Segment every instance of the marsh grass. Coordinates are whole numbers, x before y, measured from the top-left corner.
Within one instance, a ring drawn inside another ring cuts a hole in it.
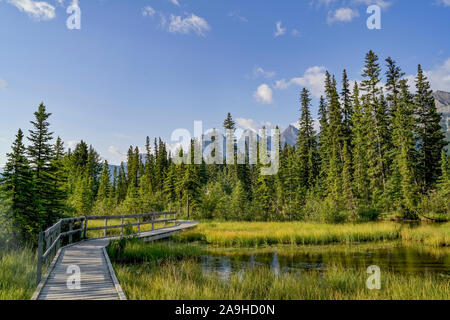
[[[324,224],[300,222],[291,222],[287,223],[277,222],[224,222],[216,223],[203,223],[191,231],[184,232],[174,238],[178,241],[183,242],[198,241],[213,245],[225,247],[252,247],[270,245],[320,245],[336,243],[354,243],[376,241],[387,241],[399,239],[401,227],[397,224],[391,223],[383,223],[337,224]]]
[[[439,276],[406,275],[388,272],[382,272],[382,290],[369,290],[366,286],[367,275],[364,270],[344,269],[338,265],[329,267],[326,272],[312,271],[304,271],[297,275],[289,274],[276,275],[267,267],[258,267],[248,270],[243,274],[232,274],[228,280],[224,280],[215,275],[205,275],[195,260],[190,259],[156,266],[144,265],[137,266],[123,265],[115,265],[115,269],[128,298],[134,300],[155,300],[166,299],[179,300],[183,299],[190,300],[271,300],[275,299],[288,300],[340,300],[353,299],[374,300],[431,299],[444,300],[450,298],[450,281]]]
[[[446,223],[444,224],[438,224],[440,225],[430,224],[422,225],[418,227],[414,228],[406,228],[402,229],[401,237],[406,243],[411,241],[421,243],[428,246],[439,247],[450,247],[450,223]]]
[[[7,251],[0,253],[0,300],[23,300],[30,299],[35,289],[36,273],[36,255],[35,250],[28,248],[18,249]]]
[[[287,223],[279,222],[206,222],[189,231],[184,232],[175,237],[176,241],[187,243],[195,241],[221,247],[255,247],[273,245],[323,245],[339,243],[343,244],[399,240],[419,242],[425,245],[438,247],[450,246],[450,223],[439,225],[424,225],[412,228],[406,225],[393,222],[380,222],[345,224],[325,224],[301,222],[291,222]]]
[[[108,254],[112,261],[117,263],[128,264],[149,263],[153,264],[160,263],[167,261],[178,261],[184,259],[199,257],[201,255],[205,252],[200,246],[190,246],[165,242],[153,242],[147,243],[135,238],[127,239],[123,238],[112,242],[108,248]]]

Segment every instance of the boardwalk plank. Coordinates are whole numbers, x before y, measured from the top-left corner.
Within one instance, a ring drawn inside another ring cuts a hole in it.
[[[117,236],[112,238],[98,239],[81,242],[72,246],[63,249],[40,292],[36,291],[37,300],[116,300],[125,298],[118,284],[108,258],[105,257],[106,252],[104,249],[112,239],[117,239]],[[145,239],[158,239],[170,236],[183,230],[193,227],[197,223],[185,222],[178,226],[142,232],[138,236]],[[81,289],[70,290],[67,286],[67,279],[72,275],[67,272],[69,266],[78,266],[80,269]]]

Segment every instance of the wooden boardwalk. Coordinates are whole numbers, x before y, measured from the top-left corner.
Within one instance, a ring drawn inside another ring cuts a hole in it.
[[[110,241],[117,238],[110,238],[98,239],[85,241],[60,249],[59,253],[55,258],[50,266],[48,271],[38,286],[33,296],[32,300],[127,300],[117,279],[108,256],[106,252],[106,248]],[[194,227],[197,223],[195,222],[181,222],[180,225],[166,228],[143,232],[137,235],[138,237],[150,240],[155,240],[169,237],[183,230]],[[68,286],[68,281],[72,274],[69,269],[74,266],[78,267],[80,272],[80,284],[79,288],[71,289],[69,285],[75,283],[70,281]]]

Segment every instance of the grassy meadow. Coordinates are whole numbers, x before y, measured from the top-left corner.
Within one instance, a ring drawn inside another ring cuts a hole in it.
[[[18,249],[0,253],[0,300],[25,300],[30,299],[35,290],[36,272],[36,266],[37,262],[35,249],[23,248],[25,249],[18,250]]]

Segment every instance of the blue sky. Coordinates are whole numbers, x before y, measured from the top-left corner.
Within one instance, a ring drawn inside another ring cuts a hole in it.
[[[372,49],[383,59],[390,55],[397,60],[407,75],[414,75],[418,62],[423,65],[435,89],[450,91],[450,0],[411,1],[407,0],[184,0],[40,0],[0,0],[0,109],[0,167],[4,161],[18,127],[28,131],[32,114],[40,102],[44,102],[52,114],[52,130],[70,146],[82,139],[93,145],[110,163],[119,164],[129,145],[143,145],[147,135],[169,141],[173,130],[183,127],[193,132],[193,120],[202,120],[205,128],[220,127],[227,112],[231,112],[241,126],[256,128],[265,123],[286,127],[299,117],[299,94],[302,86],[309,88],[316,98],[320,95],[324,71],[328,70],[339,78],[345,67],[351,79],[359,81],[366,51]],[[366,25],[368,5],[380,5],[382,30],[369,30]],[[66,7],[78,3],[81,13],[81,30],[68,30]],[[315,113],[318,99],[313,100]]]

